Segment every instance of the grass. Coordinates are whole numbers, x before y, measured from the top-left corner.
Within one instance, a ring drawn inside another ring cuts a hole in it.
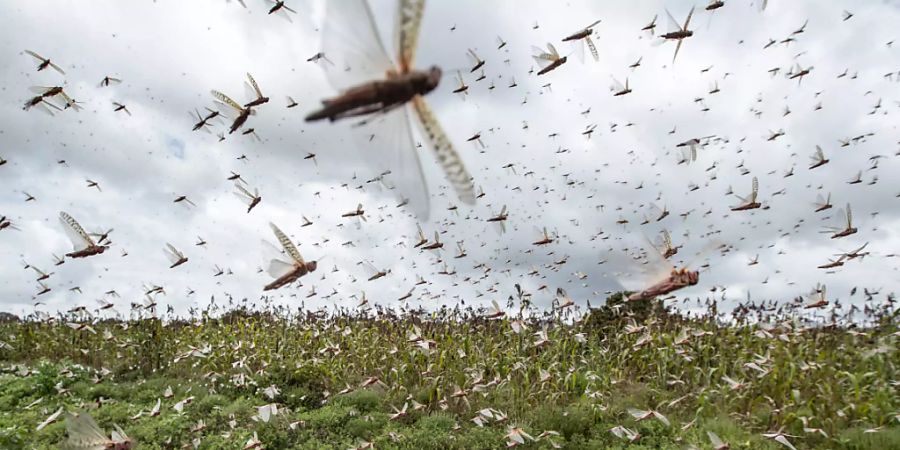
[[[344,313],[328,317],[297,316],[272,308],[262,312],[236,309],[213,320],[214,310],[184,321],[146,318],[125,322],[106,320],[79,331],[62,320],[0,323],[0,449],[55,449],[66,437],[62,419],[37,432],[34,427],[59,408],[88,411],[105,431],[119,424],[142,449],[190,448],[241,449],[255,432],[265,448],[349,449],[369,442],[376,448],[421,449],[475,449],[506,448],[511,427],[519,427],[535,438],[525,442],[524,448],[712,449],[707,432],[713,431],[734,449],[786,449],[762,434],[782,430],[797,448],[874,449],[900,448],[900,400],[897,394],[898,330],[894,309],[873,313],[868,327],[804,327],[784,317],[724,324],[714,315],[688,320],[650,302],[619,307],[615,299],[576,322],[562,314],[520,315],[488,322],[474,312],[454,311],[398,316],[385,312],[375,317]],[[656,420],[637,421],[628,411],[632,409],[660,411],[671,423],[668,427]],[[281,411],[268,422],[253,419],[258,407],[275,402]],[[641,435],[632,443],[609,432],[619,425]],[[528,330],[514,333],[511,320],[524,320]],[[190,396],[194,400],[178,413],[172,406]],[[392,421],[390,415],[407,404],[407,414]],[[272,385],[280,391],[272,400],[264,391]],[[160,415],[147,415],[160,398]],[[550,429],[559,435],[537,439]],[[165,388],[172,387],[172,397],[164,398]],[[201,419],[206,428],[193,432]],[[732,388],[725,376],[741,384]],[[481,427],[471,419],[485,418]]]

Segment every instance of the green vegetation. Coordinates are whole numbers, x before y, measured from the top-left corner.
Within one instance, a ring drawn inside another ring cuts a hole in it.
[[[522,448],[711,449],[709,430],[735,449],[777,449],[788,448],[763,434],[782,432],[796,448],[863,449],[900,448],[900,407],[896,318],[889,310],[872,313],[869,327],[801,327],[797,321],[771,319],[768,325],[737,323],[723,325],[713,318],[685,319],[653,303],[621,304],[615,299],[576,322],[560,313],[525,320],[518,316],[487,321],[474,312],[445,310],[399,317],[383,310],[376,317],[297,315],[273,308],[264,313],[237,310],[212,320],[213,310],[187,321],[146,319],[123,322],[29,321],[0,323],[0,449],[54,448],[66,438],[63,419],[35,432],[35,427],[60,408],[87,410],[106,431],[118,423],[142,449],[191,448],[193,443],[204,449],[241,449],[255,433],[265,448],[349,449],[372,443],[374,448],[457,449],[505,448],[515,427],[527,433]],[[253,419],[260,406],[277,403],[278,413],[267,422]],[[638,420],[636,410],[661,412],[671,425],[656,419]],[[609,431],[619,425],[640,436],[630,441]],[[194,399],[179,412],[172,407],[190,397]],[[149,414],[159,398],[162,406],[157,417]],[[526,328],[517,334],[515,326],[520,319]]]

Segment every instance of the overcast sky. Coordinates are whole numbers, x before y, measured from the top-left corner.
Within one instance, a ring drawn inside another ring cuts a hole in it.
[[[445,75],[440,86],[426,97],[484,194],[472,207],[456,199],[418,130],[404,139],[401,110],[363,127],[302,120],[333,90],[347,55],[327,55],[338,65],[330,68],[306,60],[324,48],[339,48],[323,30],[328,10],[359,3],[287,1],[297,12],[290,21],[269,11],[265,1],[246,0],[247,7],[219,0],[2,2],[1,9],[0,158],[0,213],[20,229],[0,230],[0,309],[23,315],[40,299],[44,312],[89,305],[114,288],[120,313],[143,296],[142,283],[164,286],[168,294],[158,301],[181,312],[214,296],[258,299],[270,278],[256,269],[264,264],[263,239],[275,242],[267,223],[274,222],[292,237],[308,261],[327,256],[317,272],[272,295],[279,303],[352,306],[364,290],[370,301],[393,305],[422,276],[429,283],[416,287],[412,305],[503,303],[520,282],[539,305],[549,305],[556,287],[564,287],[577,302],[601,303],[607,291],[648,281],[639,271],[654,271],[627,256],[666,229],[681,248],[673,263],[709,264],[696,287],[678,292],[678,296],[705,297],[713,287],[726,287],[726,298],[790,300],[822,282],[832,298],[848,300],[851,287],[896,291],[900,285],[900,198],[897,120],[900,42],[892,46],[900,16],[898,2],[770,0],[765,12],[750,1],[731,0],[712,14],[702,1],[568,2],[477,1],[431,2],[425,10],[415,67],[441,66]],[[247,123],[262,140],[236,133],[219,143],[220,122],[211,133],[193,132],[190,111],[212,106],[211,88],[247,103],[243,83],[249,71],[270,99]],[[57,219],[60,211],[71,213],[88,231],[113,229],[111,251],[55,267],[53,257],[73,249]],[[21,109],[33,86],[61,86],[85,108],[51,115]],[[697,7],[675,64],[671,64],[675,45],[640,30],[658,14],[657,34],[667,31],[666,7],[681,22],[693,5]],[[538,77],[531,49],[552,42],[569,61],[556,70]],[[846,203],[851,203],[858,233],[838,240],[820,232]],[[579,58],[581,44],[560,41],[599,18],[594,34],[600,62]],[[263,201],[249,215],[227,178],[233,170],[260,192]],[[692,165],[678,164],[678,142],[713,135]],[[733,213],[735,195],[747,195],[755,175],[765,209]],[[830,271],[815,267],[866,242],[871,255]],[[383,38],[392,36],[395,1],[371,2]],[[407,207],[397,208],[400,193],[413,198],[428,188],[431,212],[426,219]],[[412,248],[418,222],[430,239],[437,230],[446,246],[439,253]],[[46,282],[52,291],[35,299],[39,287],[22,260],[53,274]],[[167,241],[184,252],[190,261],[171,271],[163,249]],[[40,71],[25,48],[49,58],[66,72]],[[504,205],[510,210],[506,234],[485,221]],[[485,60],[483,81],[469,73],[468,48]],[[371,283],[362,260],[393,272]],[[813,170],[807,168],[817,144],[831,162]],[[560,239],[538,248],[536,227],[546,227]],[[834,208],[816,214],[812,201],[830,192]],[[609,89],[613,76],[634,92],[615,98]],[[813,70],[799,82],[785,77],[795,64]],[[464,99],[454,93],[457,69],[470,87]],[[340,216],[363,204],[367,222]],[[407,168],[420,156],[426,184]],[[727,254],[707,250],[711,241],[731,246]],[[672,213],[657,224],[652,203]],[[123,79],[122,84],[100,87],[104,75]],[[384,183],[366,182],[392,166]],[[468,255],[456,259],[456,241],[462,241]],[[112,101],[125,104],[132,115],[114,111]],[[185,194],[197,207],[172,202]],[[480,131],[484,147],[466,140]],[[839,140],[866,135],[843,148]],[[863,183],[847,184],[861,169]],[[384,39],[392,59],[396,54],[391,39]],[[770,141],[770,133],[782,129],[785,135]],[[445,263],[455,275],[438,275]],[[288,110],[287,94],[300,104]],[[214,277],[217,265],[231,273]],[[301,228],[303,214],[315,224]],[[508,44],[498,51],[498,35]]]

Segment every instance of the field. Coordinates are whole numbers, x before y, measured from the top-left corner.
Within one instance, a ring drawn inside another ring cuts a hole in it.
[[[347,448],[485,449],[517,444],[524,448],[714,449],[709,431],[733,449],[777,449],[784,448],[877,449],[900,448],[900,397],[898,391],[897,313],[892,305],[867,310],[867,327],[808,326],[770,312],[748,312],[725,325],[712,306],[705,316],[688,319],[652,302],[625,303],[614,300],[574,321],[572,312],[525,313],[488,320],[480,310],[394,313],[376,310],[367,313],[302,314],[275,307],[238,307],[226,313],[213,307],[186,321],[146,318],[126,321],[27,320],[0,324],[0,449],[56,448],[66,437],[64,416],[37,432],[35,427],[60,408],[88,411],[105,431],[117,424],[143,449],[187,448],[242,449],[255,434],[263,448]],[[150,414],[160,400],[158,415]]]

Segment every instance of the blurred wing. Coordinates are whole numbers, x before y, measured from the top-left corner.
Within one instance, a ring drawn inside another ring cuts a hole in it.
[[[623,85],[616,79],[612,77],[612,81],[611,90],[618,92],[620,92],[624,90],[625,89]]]
[[[28,88],[30,92],[34,93],[35,94],[41,95],[50,89],[50,87],[42,86],[32,86]]]
[[[276,247],[267,241],[263,240],[262,242],[265,261],[266,263],[266,271],[272,278],[277,279],[292,272],[294,269],[294,265],[285,261],[283,253]]]
[[[694,8],[693,5],[685,21],[684,26],[682,29],[686,31],[687,31],[694,11]]]
[[[466,85],[463,78],[461,74],[461,71],[457,71],[457,77],[456,77],[461,87]]]
[[[177,251],[174,247],[169,244],[165,244],[168,246],[164,250],[164,252],[171,263],[174,264],[180,260]]]
[[[661,254],[668,250],[671,246],[671,239],[667,231],[664,228],[660,233],[651,243],[654,248]]]
[[[417,223],[417,228],[418,236],[419,240],[426,240],[426,238],[420,224]]]
[[[834,215],[829,218],[826,218],[826,220],[830,220],[833,225],[831,226],[826,226],[827,229],[834,231],[839,231],[845,229],[846,225],[846,212],[842,207],[836,210]]]
[[[471,176],[465,167],[462,160],[423,97],[419,96],[413,98],[413,105],[419,117],[422,128],[431,142],[433,151],[449,182],[456,192],[461,201],[468,204],[474,204],[474,187]]]
[[[689,146],[681,148],[681,157],[685,162],[689,164],[696,161],[696,151],[694,146]]]
[[[592,28],[602,22],[602,21],[603,20],[599,19],[590,24],[584,28],[584,30],[588,30]]]
[[[425,5],[425,0],[400,0],[398,11],[398,16],[396,25],[396,31],[398,63],[402,73],[408,72],[412,67],[415,57],[419,35],[420,27]]]
[[[63,447],[64,449],[93,450],[103,450],[111,441],[105,437],[92,417],[86,413],[68,413],[66,420],[66,429],[69,437]]]
[[[243,194],[239,192],[234,192],[234,195],[243,203],[248,206],[252,203],[253,199],[248,197]]]
[[[677,55],[683,42],[683,39],[678,39],[676,46],[675,52],[674,52],[672,61],[674,64],[674,62],[677,57]]]
[[[640,410],[633,408],[628,408],[627,410],[628,412],[634,419],[639,420],[647,416],[649,412],[649,411]]]
[[[710,257],[724,245],[723,242],[717,239],[707,240],[696,252],[695,251],[689,260],[679,262],[680,267],[689,268],[697,266],[700,261],[704,261],[708,262]],[[678,255],[686,256],[682,252]]]
[[[25,52],[33,57],[38,60],[42,62],[45,60],[45,59],[35,52],[34,52],[30,50],[25,50]]]
[[[326,77],[334,89],[341,90],[383,77],[395,67],[387,53],[379,35],[374,17],[366,0],[347,0],[327,2],[325,22],[323,26],[322,39],[323,53],[329,58],[333,58],[335,64],[327,67]]]
[[[93,241],[76,220],[64,212],[60,212],[60,220],[67,235],[73,244],[74,250],[78,251],[94,245]]]
[[[575,47],[575,52],[578,57],[579,62],[583,63],[585,60],[585,55],[586,39],[579,39],[574,43]]]
[[[363,266],[367,273],[370,277],[380,272],[373,264],[368,261],[363,261]]]
[[[846,212],[846,226],[849,228],[853,227],[852,226],[852,212],[850,204],[848,202]]]
[[[473,66],[477,65],[479,63],[479,59],[477,55],[472,49],[468,49],[467,58],[468,59],[470,64]]]
[[[665,10],[668,22],[668,32],[673,32],[680,31],[681,29],[680,25],[678,23],[667,9]]]
[[[559,54],[555,47],[551,44],[553,43],[548,43],[547,45],[551,55],[554,59],[559,59]]]
[[[535,61],[542,69],[551,64],[554,60],[552,55],[544,50],[534,46],[532,46],[533,58]]]
[[[777,442],[778,442],[792,450],[797,450],[788,440],[784,435],[778,435],[773,439]]]
[[[506,228],[505,221],[498,221],[494,222],[496,224],[495,229],[495,230],[499,231],[500,235],[506,232]]]
[[[550,57],[554,59],[554,60],[559,59],[559,52],[555,50],[557,49],[552,44],[548,42],[547,45],[547,50],[550,50]]]
[[[61,407],[58,410],[49,416],[40,424],[36,427],[36,431],[40,431],[48,425],[57,420],[57,419],[63,412],[65,408]]]
[[[270,223],[270,226],[279,242],[282,246],[287,254],[292,258],[298,263],[303,264],[304,261],[298,250],[291,240],[273,223]]]
[[[59,66],[52,62],[50,62],[49,65],[51,67],[55,70],[61,74],[65,75],[65,73]]]
[[[211,90],[211,94],[218,100],[222,103],[219,104],[229,107],[235,111],[231,111],[235,113],[240,113],[244,108],[226,95],[220,92],[215,90]]]
[[[257,83],[250,73],[248,71],[247,76],[249,81],[257,97],[263,97],[263,95]]]
[[[253,194],[252,194],[240,184],[237,182],[235,182],[235,185],[236,189],[240,192],[235,192],[236,195],[246,201],[252,200],[254,198]]]
[[[711,443],[714,448],[722,448],[725,444],[718,435],[711,431],[707,431],[707,434],[709,439]]]
[[[244,94],[248,101],[253,101],[260,97],[260,95],[258,95],[256,90],[248,80],[243,83],[244,90]]]
[[[758,194],[758,180],[755,176],[752,180],[752,189],[751,193],[750,198],[752,202],[756,202]]]
[[[115,425],[116,429],[111,432],[111,440],[118,443],[123,443],[129,439],[126,433],[117,425]]]
[[[586,44],[589,49],[591,54],[595,61],[599,61],[599,54],[597,49],[593,41],[590,36],[589,36],[584,39],[584,40]],[[582,48],[582,52],[583,54],[583,50]]]
[[[614,252],[607,257],[608,265],[616,272],[618,282],[628,291],[641,291],[667,278],[673,269],[672,264],[663,258],[652,246],[649,250],[638,252],[633,248],[628,252]]]
[[[376,117],[374,125],[364,128],[364,134],[355,136],[359,148],[364,148],[362,158],[376,174],[391,171],[383,180],[402,197],[408,197],[410,206],[418,217],[425,218],[429,213],[429,191],[416,145],[413,138],[408,108],[402,107]]]

